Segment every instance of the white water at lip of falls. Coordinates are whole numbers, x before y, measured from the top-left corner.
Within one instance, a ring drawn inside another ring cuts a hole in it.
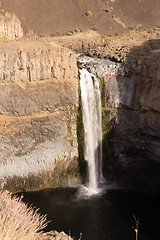
[[[98,186],[98,182],[101,182],[103,180],[102,167],[102,125],[101,102],[101,82],[99,78],[94,75],[90,73],[85,69],[81,69],[80,72],[80,84],[81,90],[82,110],[83,116],[84,134],[85,142],[84,157],[88,164],[88,168],[89,180],[87,188],[90,193],[98,193],[99,191]]]

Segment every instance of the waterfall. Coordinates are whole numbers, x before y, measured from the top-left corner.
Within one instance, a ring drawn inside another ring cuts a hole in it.
[[[103,180],[102,167],[102,125],[101,102],[101,82],[99,78],[94,75],[90,73],[85,69],[81,69],[83,70],[80,70],[80,85],[81,89],[82,109],[83,116],[84,134],[85,142],[84,157],[87,162],[88,166],[88,176],[89,174],[88,190],[89,192],[94,193],[98,192],[98,183]]]

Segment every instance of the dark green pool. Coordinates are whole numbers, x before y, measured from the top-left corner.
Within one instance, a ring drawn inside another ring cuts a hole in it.
[[[44,231],[49,231],[55,229],[58,231],[64,231],[68,234],[70,232],[72,237],[79,238],[80,233],[82,233],[82,240],[135,240],[135,234],[132,228],[134,224],[133,213],[139,220],[139,240],[160,240],[160,234],[159,226],[160,222],[160,210],[159,206],[160,202],[160,195],[151,193],[142,192],[137,190],[123,189],[109,189],[103,194],[87,198],[81,198],[77,197],[78,193],[78,188],[59,188],[55,189],[50,189],[34,192],[24,193],[24,201],[28,203],[33,203],[33,205],[39,208],[41,213],[48,215],[48,220],[53,220]]]

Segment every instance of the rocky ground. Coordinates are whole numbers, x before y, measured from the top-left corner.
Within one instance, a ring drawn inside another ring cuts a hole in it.
[[[37,240],[74,240],[72,238],[63,232],[60,232],[60,233],[56,231],[50,231],[52,232],[44,233],[42,238],[40,239]]]
[[[92,57],[107,58],[119,62],[125,62],[127,59],[127,57],[133,48],[138,47],[147,42],[148,42],[140,53],[137,54],[142,55],[149,50],[154,49],[158,49],[158,39],[160,39],[160,27],[156,27],[154,28],[148,28],[144,30],[140,28],[135,29],[123,34],[113,35],[101,35],[94,31],[90,31],[85,33],[82,33],[71,36],[66,36],[50,38],[51,37],[45,38],[40,38],[48,42],[54,41],[60,45],[71,49],[79,53],[83,53]]]
[[[150,71],[151,65],[155,72],[159,71],[159,65],[158,65],[160,58],[160,30],[159,26],[154,28],[148,28],[144,30],[139,29],[128,31],[130,32],[122,34],[115,36],[103,36],[94,31],[90,31],[84,34],[83,33],[68,37],[67,36],[50,38],[50,37],[46,38],[42,38],[42,41],[52,42],[53,41],[57,42],[58,44],[71,49],[78,54],[84,54],[91,57],[96,58],[107,59],[111,60],[115,62],[123,63],[127,66],[129,70],[137,74],[141,74],[145,77],[149,76],[154,78],[154,74]]]

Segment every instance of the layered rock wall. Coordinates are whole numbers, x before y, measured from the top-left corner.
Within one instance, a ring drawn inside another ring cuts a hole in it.
[[[0,105],[0,150],[1,154],[0,159],[0,177],[3,188],[7,188],[13,191],[31,189],[37,189],[47,187],[69,184],[77,181],[78,175],[78,163],[77,161],[78,153],[77,149],[76,114],[78,102],[77,89],[77,76],[76,55],[72,52],[55,44],[48,44],[39,42],[23,41],[7,43],[0,45],[0,90],[1,94]]]

